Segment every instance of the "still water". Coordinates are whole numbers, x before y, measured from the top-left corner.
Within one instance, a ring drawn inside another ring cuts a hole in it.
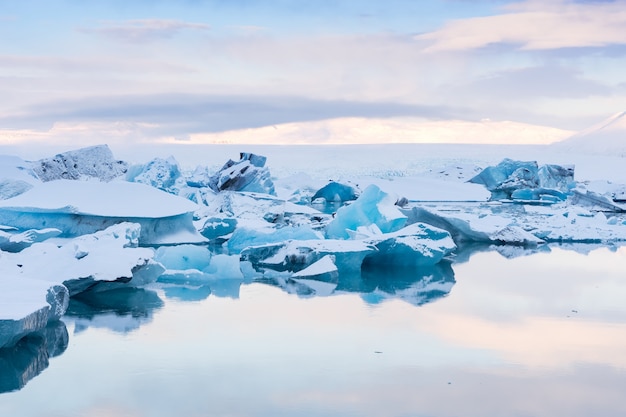
[[[218,282],[198,288],[156,286],[150,289],[102,294],[73,301],[67,315],[45,333],[23,341],[17,348],[0,352],[0,416],[93,417],[232,416],[626,416],[626,249],[585,246],[562,248],[553,245],[550,251],[502,253],[492,250],[465,253],[451,267],[427,272],[381,271],[345,278],[329,296],[313,296],[294,286],[281,288],[271,283]]]

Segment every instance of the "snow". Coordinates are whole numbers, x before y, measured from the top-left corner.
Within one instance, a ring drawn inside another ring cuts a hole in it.
[[[0,201],[0,210],[8,210],[32,213],[58,213],[77,214],[110,217],[160,218],[174,216],[195,211],[197,205],[185,199],[177,197],[146,185],[123,181],[101,182],[58,180],[37,185],[25,193],[10,199]]]
[[[190,201],[145,185],[121,181],[114,181],[106,183],[63,180],[58,180],[37,185],[25,193],[11,199],[0,201],[0,223],[22,229],[43,229],[51,227],[61,230],[64,236],[73,237],[102,230],[109,226],[126,221],[138,223],[142,226],[140,239],[143,244],[193,243],[206,241],[193,226],[192,215],[198,206]]]
[[[626,156],[626,110],[615,114],[600,122],[561,141],[554,144],[553,148],[558,151],[570,153],[586,154]]]
[[[115,160],[111,151],[107,145],[99,145],[61,153],[51,158],[46,158],[32,163],[32,170],[39,179],[44,182],[62,179],[78,180],[95,179],[103,181],[109,181],[126,173],[128,166],[127,162]]]

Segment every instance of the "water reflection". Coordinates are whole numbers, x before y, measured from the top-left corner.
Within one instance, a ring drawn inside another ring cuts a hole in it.
[[[0,394],[21,389],[32,379],[48,367],[50,359],[63,353],[67,349],[69,337],[66,326],[62,321],[54,321],[42,330],[28,335],[23,338],[13,347],[0,349]]]
[[[78,333],[90,327],[107,328],[115,332],[126,333],[137,329],[144,324],[151,322],[154,311],[163,307],[164,303],[155,291],[137,288],[125,288],[100,292],[84,292],[72,298],[65,317],[72,319],[75,325],[75,332]]]
[[[626,385],[626,359],[622,353],[626,346],[626,310],[623,303],[626,287],[623,278],[626,250],[591,250],[583,244],[565,252],[558,244],[503,254],[498,246],[463,248],[452,263],[444,262],[431,269],[364,266],[361,272],[318,280],[295,280],[287,275],[261,278],[251,285],[235,280],[197,285],[159,285],[154,289],[85,294],[73,300],[66,320],[75,322],[77,330],[92,327],[92,331],[71,335],[77,339],[59,362],[26,389],[2,397],[0,415],[35,417],[50,415],[131,415],[146,417],[175,415],[244,415],[395,416],[424,414],[431,416],[534,415],[547,416],[562,413],[579,417],[587,415],[622,415],[626,408],[620,398]],[[4,353],[1,360],[11,362],[11,372],[0,371],[18,381],[27,366],[18,354]],[[102,325],[111,321],[111,314],[134,321],[143,330],[127,336],[130,327]],[[70,391],[82,401],[40,405],[32,399],[57,398]],[[88,385],[74,378],[79,372],[90,379]],[[38,352],[30,361],[43,364]]]

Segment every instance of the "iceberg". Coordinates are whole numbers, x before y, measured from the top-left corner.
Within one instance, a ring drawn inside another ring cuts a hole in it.
[[[322,239],[323,236],[309,226],[305,225],[293,227],[288,226],[279,228],[268,226],[260,225],[256,227],[238,227],[233,233],[227,244],[228,251],[232,254],[238,254],[248,247],[284,242],[290,240],[301,240]]]
[[[295,240],[283,241],[279,243],[248,247],[241,252],[241,261],[250,262],[252,266],[258,270],[267,270],[296,272],[307,268],[328,255],[333,255],[333,262],[337,267],[340,274],[349,273],[356,271],[360,271],[365,257],[377,250],[375,246],[360,240],[344,240],[321,239],[317,240]]]
[[[134,166],[130,167],[126,175],[126,180],[132,182],[144,184],[164,191],[169,193],[178,195],[182,188],[186,187],[186,182],[183,178],[181,172],[178,162],[171,156],[166,159],[160,158],[156,158],[146,164]]]
[[[326,255],[319,260],[302,270],[293,274],[289,280],[300,286],[306,286],[311,290],[306,293],[311,293],[317,296],[326,296],[332,294],[337,287],[339,275],[338,269],[335,264],[333,255]],[[299,292],[303,292],[301,289]]]
[[[356,200],[360,193],[357,188],[347,184],[343,184],[335,181],[331,181],[320,189],[315,192],[310,201],[315,201],[319,199],[322,199],[329,203],[336,202],[343,202]]]
[[[42,159],[38,161],[32,162],[32,170],[41,181],[45,182],[62,179],[71,180],[76,180],[97,179],[101,181],[110,181],[125,174],[128,168],[128,164],[123,161],[115,160],[111,151],[107,145],[98,145],[58,154],[54,157]]]
[[[271,179],[269,169],[265,167],[266,157],[250,153],[240,153],[240,160],[236,162],[231,159],[214,175],[209,179],[209,186],[216,192],[224,191],[228,190],[233,191],[242,191],[263,193],[275,195],[274,185]]]
[[[398,200],[397,197],[383,191],[375,185],[370,185],[364,191],[353,203],[338,209],[334,219],[327,225],[326,234],[327,238],[340,239],[348,239],[350,235],[349,231],[355,231],[362,226],[376,225],[383,233],[388,233],[396,231],[402,228],[406,224],[407,218],[403,215],[395,204]]]
[[[423,223],[418,222],[405,227],[396,232],[378,235],[365,241],[376,247],[377,251],[365,257],[365,264],[391,265],[398,266],[431,266],[436,264],[455,250],[456,246],[449,232]]]
[[[17,280],[35,279],[47,282],[49,286],[62,283],[67,288],[70,296],[89,290],[97,290],[101,291],[128,286],[142,286],[155,281],[165,268],[153,260],[154,249],[138,247],[140,226],[132,223],[121,223],[96,233],[75,238],[60,244],[47,241],[34,244],[18,253],[3,253],[0,259],[0,271],[3,276],[13,277]]]
[[[542,206],[509,204],[501,205],[485,205],[467,207],[455,206],[453,211],[451,207],[414,207],[403,212],[409,217],[408,223],[423,222],[448,231],[458,246],[474,242],[534,246],[542,243],[563,242],[608,243],[626,240],[626,228],[617,217],[608,218],[603,212],[592,212],[575,205]]]
[[[0,224],[11,226],[21,230],[53,228],[59,229],[64,237],[72,237],[93,233],[123,222],[133,222],[141,225],[140,244],[147,245],[206,242],[205,238],[198,233],[193,223],[193,213],[198,207],[195,203],[145,185],[123,181],[101,182],[92,182],[60,180],[40,184],[28,191],[16,197],[0,201]]]
[[[199,233],[206,238],[210,240],[215,240],[224,237],[233,233],[237,225],[237,218],[226,216],[216,216],[204,219],[202,226],[199,229]]]
[[[543,165],[539,167],[536,161],[517,161],[506,158],[497,165],[488,167],[469,180],[469,182],[484,185],[492,194],[491,200],[513,199],[530,200],[542,200],[546,202],[564,201],[567,194],[574,185],[574,168],[571,164],[566,166],[552,165]],[[521,190],[532,190],[532,192],[521,192]]]
[[[9,274],[3,273],[0,279],[0,348],[13,346],[26,335],[43,330],[50,322],[60,319],[67,309],[69,301],[69,291],[63,284],[56,284],[41,280],[19,276],[19,274]]]

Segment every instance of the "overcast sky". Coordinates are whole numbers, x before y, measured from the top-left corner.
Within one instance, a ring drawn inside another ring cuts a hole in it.
[[[535,0],[516,2],[497,0],[185,0],[170,1],[148,0],[0,0],[0,130],[45,132],[54,127],[70,130],[99,128],[146,136],[170,136],[183,139],[193,134],[340,117],[383,117],[410,116],[436,120],[508,120],[578,130],[626,108],[626,0],[607,1]]]

